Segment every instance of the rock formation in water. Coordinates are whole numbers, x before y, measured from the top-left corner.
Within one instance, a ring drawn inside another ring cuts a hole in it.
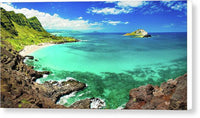
[[[166,82],[162,83],[160,87],[151,85],[141,86],[137,88],[130,90],[129,97],[129,101],[126,105],[125,109],[147,109],[166,110],[187,110],[187,74],[184,75],[179,77],[174,80],[172,79],[170,79]]]
[[[149,35],[146,31],[142,29],[139,29],[133,32],[124,34],[124,36],[133,36],[137,38],[151,37],[151,35]]]

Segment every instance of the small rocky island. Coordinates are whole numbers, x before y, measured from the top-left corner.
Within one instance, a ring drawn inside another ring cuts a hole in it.
[[[124,36],[134,36],[136,38],[140,38],[151,37],[151,35],[149,35],[146,31],[142,29],[139,29],[133,32],[124,34]]]

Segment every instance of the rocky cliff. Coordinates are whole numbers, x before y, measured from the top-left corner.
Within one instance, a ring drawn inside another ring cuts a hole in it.
[[[125,109],[148,109],[167,110],[187,110],[187,74],[184,75],[179,77],[174,80],[172,79],[170,79],[166,82],[162,83],[160,87],[156,86],[148,85],[137,88],[130,90],[129,97],[130,95],[129,101],[126,105]]]
[[[68,108],[66,107],[61,105],[57,105],[56,103],[62,95],[70,94],[74,91],[78,91],[83,89],[87,86],[85,84],[74,80],[69,80],[64,82],[58,83],[60,82],[46,82],[43,84],[39,84],[35,82],[36,79],[42,77],[44,73],[49,73],[47,72],[39,72],[35,71],[32,67],[29,67],[25,64],[23,62],[24,57],[21,56],[15,51],[7,44],[6,45],[8,46],[4,47],[1,47],[1,61],[0,65],[1,69],[1,107],[6,108]],[[81,108],[90,108],[90,103],[86,102],[84,106],[81,106]],[[2,43],[5,43],[5,42],[2,41]]]

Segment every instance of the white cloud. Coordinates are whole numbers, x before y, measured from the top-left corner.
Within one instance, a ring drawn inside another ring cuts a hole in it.
[[[181,11],[188,9],[187,8],[187,3],[186,2],[184,3],[180,1],[162,1],[163,4],[170,8],[174,10]]]
[[[100,9],[92,7],[93,8],[88,9],[87,13],[91,13],[102,14],[107,15],[111,14],[115,15],[123,13],[127,13],[125,14],[132,12],[132,9],[128,8],[129,9],[122,8],[118,9],[120,8],[110,8],[108,7],[104,8],[100,8]]]
[[[120,1],[116,3],[118,7],[123,7],[121,8],[128,7],[138,7],[146,4],[146,2],[142,1]]]
[[[128,24],[130,22],[124,22],[124,24]]]
[[[107,1],[104,2],[106,3],[115,3],[117,1],[111,0]]]
[[[23,8],[20,9],[16,8],[10,4],[2,3],[1,6],[2,7],[8,11],[15,11],[17,13],[22,13],[28,18],[35,16],[38,18],[42,25],[45,29],[57,29],[74,30],[81,30],[100,29],[100,24],[96,22],[94,23],[90,23],[89,20],[83,20],[82,16],[75,20],[66,19],[62,18],[57,14],[52,15],[48,13],[38,11],[38,10]]]
[[[159,2],[159,6],[158,4],[155,4],[149,3],[148,9],[144,7],[141,9],[143,12],[143,14],[159,14],[164,12],[165,13],[177,11],[181,12],[178,14],[181,14],[181,16],[185,16],[187,13],[187,3],[182,1],[172,0],[163,0]],[[168,7],[168,9],[164,9],[167,7]]]
[[[146,8],[141,9],[143,10],[143,14],[156,14],[154,13],[158,14],[163,12],[165,10],[161,7],[156,6],[158,5],[151,5],[149,8],[149,10],[146,10]],[[167,12],[167,11],[166,10],[166,12]]]
[[[143,10],[143,14],[151,14],[165,12],[171,12],[171,10],[178,11],[183,11],[186,15],[187,7],[187,2],[183,2],[184,0],[183,1],[175,0],[162,0],[159,2],[159,6],[158,4],[152,4],[152,1],[148,1],[139,0],[135,1],[107,1],[103,3],[108,4],[112,4],[116,5],[113,7],[97,8],[91,7],[93,8],[88,9],[87,13],[100,14],[106,15],[113,14],[111,15],[125,14],[132,13],[133,11],[142,10]],[[164,8],[161,7],[169,7],[169,10],[165,10]],[[146,6],[147,6],[148,4],[148,7],[143,7]]]
[[[78,17],[79,20],[83,19],[83,17]]]
[[[133,12],[133,8],[135,7],[139,7],[147,4],[147,2],[141,1],[107,1],[104,3],[111,3],[115,4],[115,7],[110,7],[100,8],[96,8],[92,7],[88,9],[87,13],[91,13],[100,14],[108,15],[110,14],[114,15],[123,14],[121,13],[127,14]]]
[[[104,3],[115,3],[116,5],[116,7],[124,8],[127,7],[137,7],[147,4],[147,2],[141,0],[133,1],[135,0],[131,1],[130,0],[128,1],[107,1]]]
[[[176,10],[181,11],[185,9],[186,9],[187,5],[186,3],[182,4],[176,4],[173,6],[171,6],[171,10],[172,9]]]
[[[101,21],[104,23],[111,24],[111,25],[124,24],[128,24],[129,22],[116,21],[113,21],[110,20],[106,21]]]

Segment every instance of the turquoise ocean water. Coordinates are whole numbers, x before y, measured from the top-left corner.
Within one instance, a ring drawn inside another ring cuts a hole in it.
[[[68,106],[77,101],[87,98],[98,97],[105,101],[106,104],[105,109],[115,109],[121,107],[123,107],[129,98],[129,90],[142,85],[150,84],[157,85],[169,79],[173,79],[186,73],[187,71],[187,33],[151,33],[152,37],[150,38],[135,38],[127,36],[123,36],[124,33],[77,33],[55,32],[53,34],[64,36],[71,36],[83,41],[79,42],[61,44],[43,48],[31,54],[40,61],[34,61],[28,60],[26,63],[35,67],[35,70],[42,71],[44,70],[52,72],[49,76],[39,79],[41,83],[52,80],[66,80],[69,78],[74,78],[77,80],[87,84],[87,88],[83,90],[72,94],[71,97],[63,97],[60,99],[60,103]]]

